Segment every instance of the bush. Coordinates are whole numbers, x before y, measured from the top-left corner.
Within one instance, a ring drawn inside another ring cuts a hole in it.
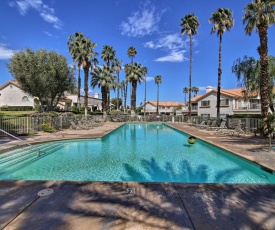
[[[111,112],[110,110],[110,115],[116,115],[123,114],[123,112],[119,110],[112,110]]]
[[[33,107],[31,106],[2,106],[1,108],[0,106],[0,110],[3,111],[32,111],[33,109]]]
[[[49,121],[46,121],[42,123],[41,126],[41,127],[44,132],[48,132],[51,133],[56,131],[55,127],[53,127]]]

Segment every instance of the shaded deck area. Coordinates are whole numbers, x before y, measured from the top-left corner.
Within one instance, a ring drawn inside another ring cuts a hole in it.
[[[215,184],[154,183],[118,182],[82,182],[60,181],[0,181],[0,229],[275,229],[275,185],[253,185],[237,184],[233,185]],[[236,137],[228,136],[220,137],[211,132],[179,123],[169,123],[169,125],[228,150],[261,164],[270,169],[275,169],[275,151],[268,152],[268,140],[252,137],[254,136]],[[66,130],[52,134],[40,133],[31,137],[23,137],[30,143],[52,140],[101,137],[121,125],[121,123],[106,123],[106,125],[89,130]],[[23,144],[6,138],[1,140],[1,150]],[[46,191],[43,196],[39,191],[46,189],[53,192],[48,195]]]

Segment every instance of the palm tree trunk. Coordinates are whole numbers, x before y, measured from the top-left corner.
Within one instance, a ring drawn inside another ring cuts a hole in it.
[[[85,118],[87,118],[88,108],[88,83],[89,71],[89,67],[87,64],[86,67],[84,69],[85,76],[84,79],[84,95],[85,93],[84,98],[85,114]]]
[[[101,87],[102,99],[102,110],[104,115],[106,115],[107,109],[107,91],[106,87]]]
[[[268,70],[268,55],[267,36],[267,27],[263,25],[259,25],[258,28],[260,40],[260,47],[259,45],[258,50],[260,57],[260,87],[261,107],[261,111],[263,120],[266,120],[268,115],[269,101],[269,92],[268,85],[269,87]]]
[[[145,91],[144,104],[144,116],[146,116],[146,74],[145,76]]]
[[[117,110],[119,110],[119,87],[117,87]],[[119,78],[119,72],[117,75],[118,79],[117,77],[117,86],[119,86],[120,79]]]
[[[159,84],[157,84],[157,116],[159,113]]]
[[[131,107],[132,113],[134,113],[136,108],[136,93],[137,83],[136,81],[132,81],[132,88],[131,103]]]
[[[80,70],[80,65],[78,68],[78,91],[77,104],[77,108],[79,112],[80,110],[80,93],[81,85]]]
[[[188,109],[189,113],[188,115],[188,119],[191,120],[191,96],[192,80],[192,35],[189,35],[190,41],[190,64],[189,79],[189,100]]]
[[[126,110],[127,96],[128,84],[128,80],[125,81],[125,85],[124,88],[125,86],[124,100],[124,115],[126,112]]]
[[[220,122],[220,97],[221,83],[222,67],[222,35],[220,35],[219,38],[220,38],[219,43],[219,56],[218,73],[218,78],[217,95],[217,123],[219,126]]]

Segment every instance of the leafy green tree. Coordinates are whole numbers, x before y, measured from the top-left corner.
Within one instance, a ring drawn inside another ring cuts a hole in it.
[[[112,100],[111,98],[111,103],[115,105],[115,109],[118,110],[119,110],[119,109],[122,104],[122,99],[120,98],[113,98]]]
[[[132,64],[127,64],[125,65],[125,69],[126,77],[128,80],[132,85],[131,104],[131,108],[133,114],[136,108],[136,94],[137,84],[144,80],[144,77],[147,73],[147,69],[146,67],[142,67],[142,65],[136,62]]]
[[[219,37],[219,56],[218,73],[218,77],[217,96],[217,122],[219,125],[220,121],[220,95],[221,85],[222,65],[222,37],[225,31],[229,31],[233,26],[234,24],[234,20],[232,16],[233,14],[231,10],[227,8],[220,8],[215,12],[213,12],[210,19],[209,18],[209,23],[213,23],[213,26],[211,30],[211,34],[213,34],[217,32],[217,36]]]
[[[155,78],[155,84],[157,84],[157,112],[155,113],[159,114],[159,84],[163,83],[162,82],[162,77],[159,75],[158,74]]]
[[[9,64],[7,66],[9,70],[12,75],[20,84],[23,90],[33,96],[38,98],[40,103],[42,107],[47,106],[47,110],[51,110],[56,107],[64,91],[71,90],[75,87],[75,80],[74,76],[73,69],[68,66],[67,59],[62,55],[58,54],[54,51],[49,51],[49,52],[44,49],[40,49],[36,51],[26,48],[25,50],[16,52],[12,57]]]
[[[190,45],[190,58],[189,77],[189,102],[188,107],[189,113],[188,118],[190,121],[191,117],[191,96],[192,78],[192,37],[197,34],[197,30],[200,24],[196,15],[192,14],[186,14],[184,18],[180,18],[182,22],[180,26],[182,27],[181,34],[185,34],[189,37]]]
[[[112,87],[114,80],[115,76],[114,75],[113,69],[110,67],[105,65],[101,68],[97,66],[98,67],[95,67],[93,72],[91,72],[92,77],[91,81],[91,85],[93,88],[97,87],[101,88],[102,98],[102,111],[104,115],[106,115],[108,107],[107,105],[108,101],[108,89]]]
[[[260,56],[260,88],[261,106],[261,110],[263,121],[267,119],[269,103],[269,89],[268,64],[268,58],[267,31],[270,25],[275,24],[275,16],[274,12],[275,8],[275,0],[255,0],[244,7],[245,13],[243,17],[243,23],[246,24],[245,29],[245,34],[251,35],[256,26],[256,31],[259,35],[260,41],[260,45],[258,48],[258,52]]]
[[[84,71],[84,99],[85,113],[85,117],[87,117],[88,107],[88,84],[89,70],[94,68],[93,65],[97,63],[97,59],[94,58],[97,54],[94,50],[96,46],[96,43],[91,42],[90,38],[87,38],[81,33],[76,32],[74,37],[72,36],[69,37],[69,43],[68,41],[69,50],[75,62],[78,62],[79,69],[82,65],[82,67]]]
[[[260,73],[261,73],[260,68],[260,61],[255,59],[256,58],[244,56],[244,58],[243,59],[239,58],[235,61],[234,62],[232,68],[232,72],[236,75],[238,82],[240,86],[245,88],[245,97],[247,97],[253,95],[260,95],[260,84],[261,80]],[[275,76],[275,57],[273,56],[268,56],[268,75],[269,81],[268,79],[269,85],[268,90],[269,100],[269,106],[273,114],[275,110],[273,100],[274,102],[274,95],[273,91]]]
[[[189,91],[189,88],[188,87],[184,87],[183,90],[184,95],[185,93],[185,105],[186,103],[186,95]]]

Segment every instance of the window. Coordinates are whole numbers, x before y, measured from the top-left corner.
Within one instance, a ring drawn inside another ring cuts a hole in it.
[[[204,107],[209,107],[210,105],[210,101],[209,100],[207,101],[201,101],[201,106]]]
[[[205,119],[206,119],[210,118],[210,114],[201,114],[201,116]]]
[[[23,96],[22,100],[23,102],[28,101],[29,101],[29,98],[27,96]]]
[[[220,102],[220,106],[229,106],[229,99],[222,99],[221,97]]]

